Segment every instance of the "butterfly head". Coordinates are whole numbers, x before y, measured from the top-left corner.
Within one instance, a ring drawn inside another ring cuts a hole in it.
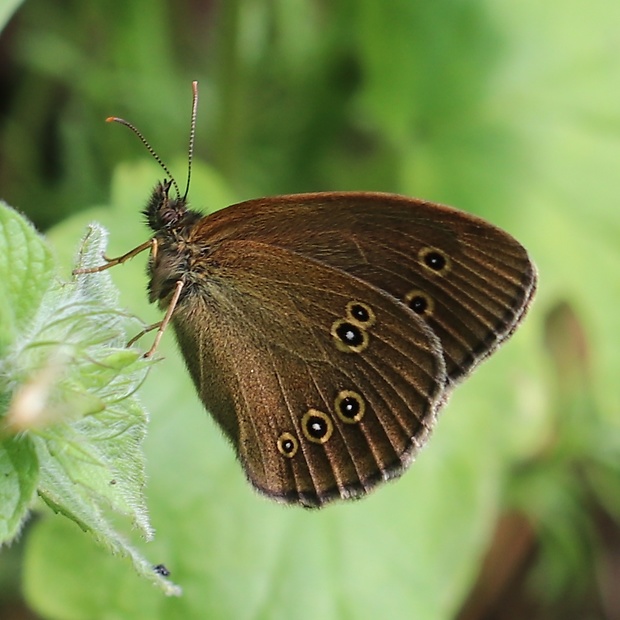
[[[185,196],[181,197],[171,197],[170,192],[174,182],[171,180],[165,180],[156,185],[151,195],[148,203],[143,213],[150,228],[155,232],[165,231],[177,228],[182,224],[189,211],[187,207],[187,200]]]

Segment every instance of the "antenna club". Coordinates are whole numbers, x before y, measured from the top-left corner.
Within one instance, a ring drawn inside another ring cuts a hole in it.
[[[120,122],[118,121],[122,120],[117,117],[110,116],[105,119],[105,122]]]

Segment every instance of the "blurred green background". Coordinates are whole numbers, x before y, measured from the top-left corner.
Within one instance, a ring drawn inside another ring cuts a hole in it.
[[[259,195],[340,189],[393,191],[446,203],[480,215],[508,230],[529,249],[540,270],[540,292],[524,326],[509,344],[456,391],[426,449],[406,476],[359,503],[331,507],[319,513],[273,505],[251,491],[229,448],[199,404],[170,337],[164,338],[164,361],[156,367],[140,393],[152,416],[146,449],[149,462],[149,505],[157,537],[143,552],[167,566],[186,594],[171,600],[137,578],[123,559],[106,557],[70,522],[43,512],[29,523],[17,544],[0,551],[0,619],[49,618],[58,620],[216,618],[620,618],[620,390],[617,383],[620,370],[620,210],[617,205],[620,151],[620,4],[615,0],[441,0],[232,0],[216,2],[147,0],[119,2],[29,0],[23,3],[0,0],[0,18],[6,22],[0,37],[0,196],[46,231],[68,277],[72,256],[87,223],[96,218],[111,230],[110,255],[121,253],[147,239],[139,212],[161,172],[128,130],[102,122],[111,114],[134,122],[184,183],[192,79],[201,83],[195,173],[190,196],[193,206],[207,211]],[[147,321],[158,319],[144,298],[144,261],[139,257],[113,274],[127,307]]]

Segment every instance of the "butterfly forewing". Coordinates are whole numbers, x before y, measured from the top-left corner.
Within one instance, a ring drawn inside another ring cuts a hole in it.
[[[250,239],[290,250],[356,276],[406,304],[428,324],[440,340],[446,365],[448,384],[460,379],[510,335],[525,314],[536,287],[536,271],[525,249],[508,234],[483,220],[448,207],[400,196],[372,193],[331,193],[294,195],[248,201],[225,209],[204,219],[195,232],[215,244],[222,239]]]

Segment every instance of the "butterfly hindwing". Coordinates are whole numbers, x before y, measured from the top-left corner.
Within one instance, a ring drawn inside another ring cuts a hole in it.
[[[210,255],[211,266],[199,290],[188,285],[188,292],[176,308],[174,326],[201,399],[233,441],[250,480],[260,490],[274,498],[315,506],[334,498],[362,495],[379,481],[400,474],[432,428],[445,384],[445,366],[437,337],[409,308],[363,280],[285,249],[249,241],[222,242]]]

